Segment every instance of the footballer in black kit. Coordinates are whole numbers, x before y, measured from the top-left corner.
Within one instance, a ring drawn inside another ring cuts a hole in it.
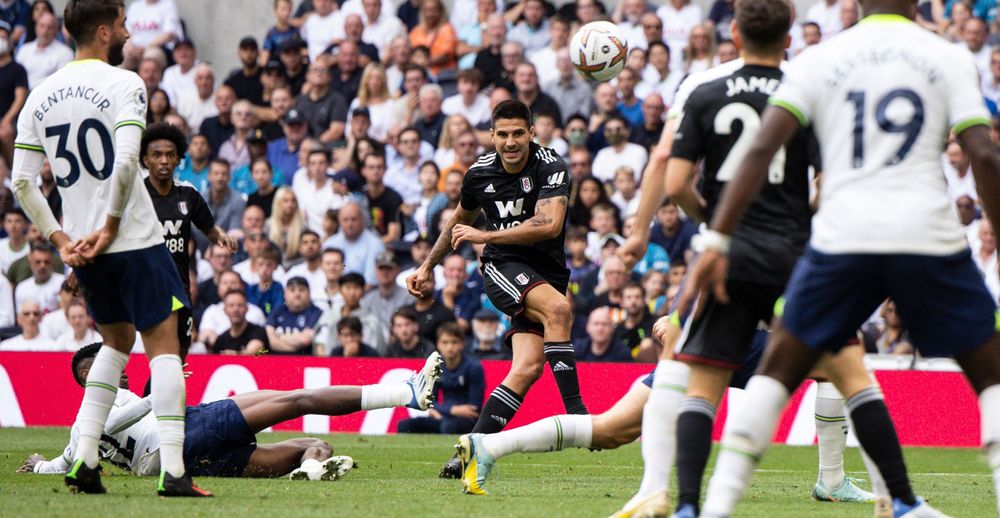
[[[488,231],[501,230],[520,225],[536,214],[536,206],[540,200],[569,195],[570,177],[565,163],[557,153],[532,142],[529,147],[529,156],[527,164],[520,174],[513,175],[505,171],[496,152],[485,154],[469,169],[463,183],[460,203],[463,209],[470,211],[482,208]],[[505,341],[510,345],[511,334],[522,332],[529,332],[542,336],[543,324],[529,320],[522,314],[521,305],[526,294],[540,283],[547,282],[561,293],[566,293],[570,273],[566,265],[564,243],[565,229],[556,237],[534,243],[516,244],[486,244],[482,259],[482,271],[487,295],[497,308],[512,317],[512,325]]]
[[[732,236],[727,288],[732,300],[727,304],[719,304],[711,293],[705,293],[704,311],[689,326],[678,360],[732,370],[737,369],[743,362],[760,321],[770,322],[775,304],[783,290],[798,258],[802,253],[810,235],[809,166],[820,172],[819,147],[809,128],[801,129],[772,163],[767,183]],[[731,179],[756,133],[769,97],[778,88],[782,75],[780,68],[758,65],[745,65],[730,75],[702,84],[693,91],[687,101],[673,143],[670,160],[678,158],[694,163],[704,159],[703,172],[699,191],[705,201],[704,221],[710,221],[726,184]]]
[[[211,242],[226,246],[235,251],[236,241],[217,225],[208,205],[195,188],[184,182],[174,180],[174,172],[186,150],[186,141],[180,129],[166,123],[155,123],[147,127],[140,144],[140,159],[150,173],[144,180],[144,185],[150,196],[158,219],[163,227],[165,244],[177,269],[180,279],[190,295],[191,289],[190,276],[193,247],[192,223],[208,237]],[[185,357],[193,338],[194,318],[190,308],[184,308],[179,311],[178,329],[181,357]]]

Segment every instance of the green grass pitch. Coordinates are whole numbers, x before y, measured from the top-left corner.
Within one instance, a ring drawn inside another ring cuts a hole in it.
[[[438,467],[452,454],[454,438],[435,436],[383,436],[334,435],[326,437],[337,454],[351,455],[361,466],[338,482],[292,482],[286,479],[265,480],[200,478],[198,482],[218,495],[212,500],[160,499],[154,495],[155,479],[135,477],[105,464],[107,495],[72,495],[58,477],[14,473],[28,455],[36,451],[50,458],[60,453],[68,436],[68,429],[0,429],[0,516],[253,516],[365,516],[492,517],[496,516],[551,517],[597,517],[610,515],[628,500],[638,485],[642,465],[638,443],[613,451],[594,452],[575,450],[557,453],[514,455],[504,459],[486,487],[492,494],[478,498],[462,494],[459,481],[437,479]],[[772,447],[735,516],[871,517],[870,505],[818,503],[809,498],[816,475],[816,451],[813,447]],[[927,449],[913,448],[905,452],[917,492],[949,515],[974,517],[997,516],[993,487],[987,468],[977,449]],[[848,449],[847,466],[850,476],[865,477],[857,450]],[[262,442],[278,441],[293,434],[259,434]]]

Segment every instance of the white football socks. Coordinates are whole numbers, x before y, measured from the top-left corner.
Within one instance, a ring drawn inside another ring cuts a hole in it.
[[[413,397],[413,394],[410,386],[404,383],[386,384],[365,385],[361,387],[361,406],[362,410],[369,410],[394,407],[403,406],[409,403]]]
[[[845,479],[844,464],[844,452],[846,448],[848,426],[844,410],[844,400],[834,384],[829,382],[818,382],[815,398],[815,423],[818,439],[819,461],[819,477],[825,487],[829,490],[835,490]]]
[[[781,413],[789,397],[789,393],[785,386],[773,378],[756,374],[749,381],[740,405],[730,417],[733,421],[725,433],[713,476],[710,481],[702,515],[708,517],[729,516],[748,485],[754,469],[769,445]]]
[[[76,459],[82,458],[88,467],[95,468],[99,462],[99,442],[104,430],[105,423],[115,400],[121,375],[129,359],[129,355],[118,351],[109,346],[102,346],[98,352],[89,371],[86,382],[84,396],[76,420],[79,436]]]
[[[997,492],[998,504],[998,510],[1000,510],[1000,385],[993,385],[984,390],[979,397],[979,403],[981,415],[981,436],[987,462],[993,474],[994,485]]]
[[[676,429],[678,410],[685,397],[690,375],[690,368],[682,362],[671,360],[660,360],[657,365],[651,390],[643,411],[641,448],[644,464],[644,471],[639,490],[624,508],[628,508],[657,491],[669,489],[669,478],[676,455]]]
[[[572,447],[590,447],[592,442],[592,416],[585,414],[555,416],[538,421],[525,426],[492,434],[485,434],[482,439],[482,446],[496,460],[515,452],[523,453],[557,451]]]
[[[175,477],[184,476],[183,448],[185,433],[186,396],[181,357],[173,354],[164,354],[152,358],[149,363],[151,374],[151,402],[152,410],[157,419],[157,428],[160,439],[160,453],[161,471],[165,471]]]

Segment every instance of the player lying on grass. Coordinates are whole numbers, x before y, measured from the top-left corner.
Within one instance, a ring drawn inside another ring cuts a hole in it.
[[[185,466],[197,476],[246,477],[274,477],[288,474],[292,480],[334,480],[351,469],[354,460],[345,456],[331,456],[332,448],[327,442],[314,438],[298,438],[271,444],[257,444],[255,434],[271,426],[309,414],[337,416],[364,410],[402,406],[426,411],[434,398],[433,388],[441,373],[440,355],[436,351],[428,357],[423,368],[404,383],[357,386],[339,386],[288,391],[264,390],[235,395],[227,399],[187,408],[184,453]],[[127,374],[122,373],[115,404],[111,411],[100,444],[102,458],[142,476],[160,474],[159,438],[149,398],[140,398],[129,390]],[[39,454],[31,455],[18,471],[42,474],[63,474],[70,469],[79,435],[75,425],[71,432],[71,439],[62,456],[49,461]],[[73,377],[82,387],[102,343],[94,343],[80,349],[72,358]]]
[[[487,494],[483,486],[494,464],[501,458],[512,453],[523,453],[557,451],[571,447],[602,449],[614,449],[634,441],[640,436],[643,422],[643,409],[650,395],[653,378],[652,373],[639,383],[635,383],[623,397],[608,410],[598,415],[562,415],[544,419],[519,428],[492,434],[468,434],[461,436],[456,447],[464,464],[463,484],[466,493],[481,495]],[[846,478],[843,468],[843,456],[847,438],[833,438],[828,434],[818,434],[819,447],[828,454],[821,456],[820,475],[828,476],[825,471],[839,471],[840,478],[851,485],[858,494],[866,495],[869,501],[873,495],[858,488],[851,479]],[[755,371],[769,334],[761,329],[754,337],[747,356],[741,368],[733,373],[729,386],[742,389]],[[654,325],[653,334],[660,343],[674,344],[679,336],[678,322],[670,317],[663,317]],[[862,501],[847,499],[829,499],[829,501]]]

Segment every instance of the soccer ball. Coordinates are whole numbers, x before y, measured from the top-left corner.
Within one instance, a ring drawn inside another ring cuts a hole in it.
[[[615,25],[606,21],[595,21],[585,25],[573,35],[570,44],[570,58],[579,72],[590,81],[599,82],[609,81],[615,77],[624,69],[628,54],[628,41],[620,29]]]

